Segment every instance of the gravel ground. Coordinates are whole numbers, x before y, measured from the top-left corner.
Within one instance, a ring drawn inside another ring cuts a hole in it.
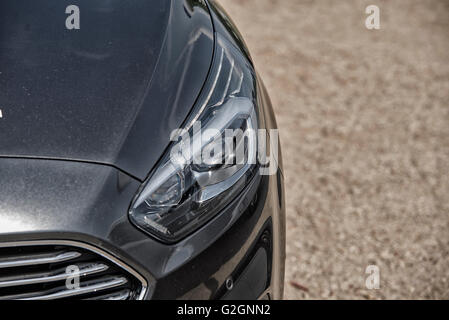
[[[220,0],[244,36],[271,95],[277,116],[283,149],[287,194],[287,263],[285,297],[291,299],[364,299],[449,298],[449,0],[346,1],[324,0]],[[370,4],[379,5],[381,12],[381,30],[368,30],[364,27],[365,7]],[[378,265],[380,272],[380,290],[368,290],[365,285],[367,265]]]

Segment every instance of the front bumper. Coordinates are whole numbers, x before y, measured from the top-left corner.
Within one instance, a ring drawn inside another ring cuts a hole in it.
[[[126,214],[130,200],[138,188],[140,183],[126,176],[115,168],[86,163],[21,159],[0,159],[0,166],[3,172],[0,214],[0,243],[43,240],[48,241],[75,241],[101,249],[139,273],[149,284],[144,299],[176,299],[254,298],[262,293],[253,290],[265,291],[273,298],[282,298],[284,255],[284,210],[281,172],[272,176],[257,176],[243,193],[223,212],[198,231],[178,243],[169,245],[158,242],[135,228],[129,221]],[[259,248],[265,249],[266,265],[256,278],[245,279],[246,270],[255,258],[260,262]]]

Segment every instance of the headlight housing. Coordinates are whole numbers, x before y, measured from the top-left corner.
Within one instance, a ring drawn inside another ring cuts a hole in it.
[[[256,107],[255,76],[252,66],[240,52],[223,38],[217,35],[213,64],[206,84],[184,128],[173,133],[171,138],[173,142],[159,164],[145,183],[131,205],[129,215],[132,222],[141,229],[165,242],[176,242],[206,223],[235,198],[245,187],[255,174],[257,167],[257,132],[259,121],[259,115]]]

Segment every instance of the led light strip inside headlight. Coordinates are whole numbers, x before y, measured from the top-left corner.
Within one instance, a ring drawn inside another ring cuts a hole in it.
[[[255,76],[252,66],[241,53],[218,35],[213,66],[206,84],[195,108],[184,129],[177,131],[172,137],[173,143],[161,162],[153,172],[133,202],[130,211],[130,220],[140,228],[161,240],[168,242],[175,242],[201,226],[217,214],[241,192],[256,172],[258,115],[255,106]]]

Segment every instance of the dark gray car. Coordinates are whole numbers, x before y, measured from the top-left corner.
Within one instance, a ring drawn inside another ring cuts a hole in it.
[[[90,299],[282,299],[285,255],[285,215],[282,166],[275,119],[269,98],[240,34],[220,6],[213,1],[193,0],[78,0],[75,9],[67,0],[2,0],[0,7],[0,299],[40,299],[67,298]],[[229,141],[235,151],[224,152],[230,145],[220,140],[230,129],[234,133]],[[263,161],[270,152],[277,156]],[[217,132],[205,138],[205,132]]]

